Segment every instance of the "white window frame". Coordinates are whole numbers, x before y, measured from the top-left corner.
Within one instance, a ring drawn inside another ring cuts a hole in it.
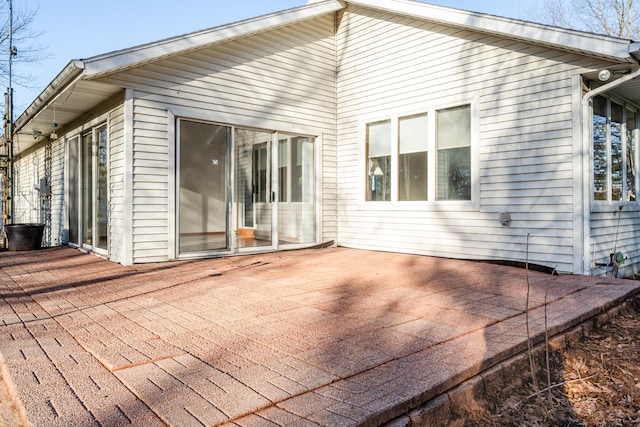
[[[595,207],[600,206],[621,205],[637,207],[640,206],[640,169],[639,165],[640,155],[640,108],[634,104],[628,102],[620,98],[606,94],[597,95],[607,100],[606,144],[607,160],[607,179],[606,200],[595,200],[595,174],[594,165],[595,157],[594,146],[593,107],[591,107],[590,138],[591,141],[590,146],[591,155],[590,166],[590,195],[592,202]],[[636,149],[634,161],[636,169],[635,180],[636,201],[628,201],[624,196],[622,200],[612,200],[612,164],[611,141],[611,103],[614,102],[622,107],[623,112],[621,133],[622,137],[622,194],[626,194],[626,175],[629,162],[627,158],[627,113],[631,111],[636,113],[636,128],[635,132],[636,144]]]
[[[430,208],[438,209],[444,206],[474,210],[479,210],[480,179],[479,150],[479,104],[478,97],[450,103],[434,105],[429,107],[400,110],[367,116],[360,120],[359,125],[360,154],[358,158],[359,177],[358,188],[360,203],[367,208],[379,208],[383,209],[408,208],[415,206],[421,209]],[[466,105],[470,106],[471,144],[471,200],[437,200],[437,152],[436,129],[436,116],[438,111]],[[428,118],[428,197],[426,201],[399,201],[399,142],[398,127],[400,119],[422,114],[426,114]],[[380,122],[391,120],[391,201],[381,201],[367,200],[368,180],[367,125]]]

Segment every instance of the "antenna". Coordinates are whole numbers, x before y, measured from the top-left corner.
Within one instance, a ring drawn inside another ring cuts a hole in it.
[[[8,52],[9,56],[8,61],[8,88],[5,97],[5,103],[4,144],[7,149],[7,154],[3,156],[6,163],[6,174],[3,191],[4,195],[3,206],[3,224],[12,223],[14,216],[13,190],[14,162],[13,142],[14,124],[13,99],[12,74],[13,59],[17,54],[17,50],[13,43],[13,4],[12,0],[8,0],[9,8],[9,39]],[[5,240],[6,245],[6,233],[4,233]]]

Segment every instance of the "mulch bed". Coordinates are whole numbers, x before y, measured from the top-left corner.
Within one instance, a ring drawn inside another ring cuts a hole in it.
[[[466,426],[547,426],[551,425],[568,426],[640,426],[640,316],[637,302],[632,307],[591,332],[581,340],[568,343],[566,349],[549,353],[550,381],[547,375],[546,355],[535,359],[537,387],[533,383],[531,374],[523,373],[526,378],[505,385],[498,396],[489,396],[483,414],[465,422]]]

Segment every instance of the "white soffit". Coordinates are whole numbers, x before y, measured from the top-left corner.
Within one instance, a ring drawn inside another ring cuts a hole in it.
[[[630,54],[631,44],[629,40],[565,29],[529,22],[428,4],[411,0],[347,0],[352,4],[384,11],[396,14],[406,15],[420,19],[460,27],[467,28],[478,31],[555,47],[565,50],[579,51],[584,53],[626,62],[634,62]]]
[[[170,56],[262,32],[288,25],[338,11],[344,8],[343,4],[336,0],[324,0],[296,8],[270,14],[255,18],[217,27],[159,41],[97,56],[84,60],[84,76],[90,78]]]

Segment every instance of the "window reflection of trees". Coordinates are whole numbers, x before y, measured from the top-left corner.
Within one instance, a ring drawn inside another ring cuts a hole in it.
[[[637,116],[636,112],[621,104],[615,102],[604,96],[596,96],[593,101],[592,131],[593,135],[593,193],[595,201],[636,201],[636,151]]]

